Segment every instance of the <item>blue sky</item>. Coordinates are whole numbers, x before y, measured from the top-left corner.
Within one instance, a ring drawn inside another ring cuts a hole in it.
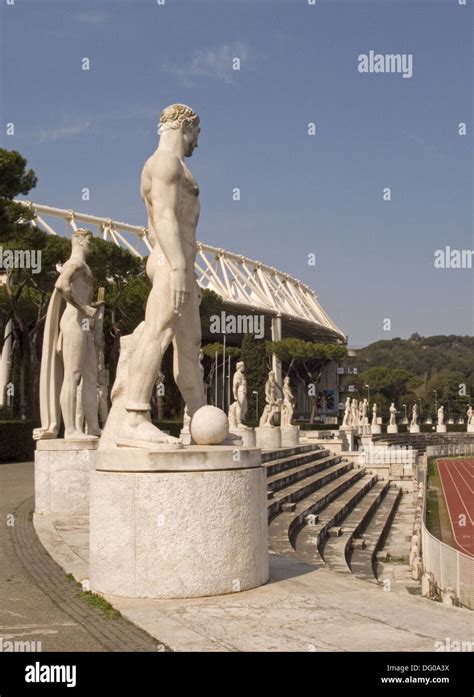
[[[269,263],[312,285],[325,309],[355,345],[412,334],[473,334],[473,269],[434,269],[434,251],[449,245],[455,249],[474,249],[472,214],[472,6],[459,6],[456,0],[349,0],[317,0],[313,7],[304,0],[169,0],[161,7],[153,0],[54,0],[16,0],[13,6],[2,5],[2,123],[15,123],[15,136],[2,136],[2,146],[21,151],[40,179],[30,198],[36,202],[101,215],[140,225],[147,221],[139,193],[140,168],[157,145],[156,126],[161,108],[173,102],[187,103],[200,113],[202,129],[200,145],[189,164],[201,188],[202,211],[198,239]],[[379,53],[413,53],[413,77],[405,79],[399,74],[359,74],[357,56],[372,50]],[[392,187],[392,201],[382,201],[383,187]],[[468,123],[468,135],[458,136],[457,123]],[[91,190],[90,202],[80,200],[83,186]],[[241,58],[241,71],[231,70],[234,56]],[[307,123],[316,122],[316,136],[307,135]],[[232,188],[241,188],[241,201],[232,201]],[[90,58],[90,71],[81,70],[82,58]],[[309,253],[317,254],[316,267],[307,264]],[[391,331],[382,330],[385,318],[391,319]]]

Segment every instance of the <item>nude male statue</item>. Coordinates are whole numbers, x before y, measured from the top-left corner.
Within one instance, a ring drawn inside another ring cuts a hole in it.
[[[281,400],[278,396],[278,386],[276,382],[275,373],[271,370],[268,374],[268,378],[265,387],[265,394],[266,404],[259,422],[259,427],[272,427],[274,417],[280,409]]]
[[[350,397],[347,397],[345,404],[344,414],[343,419],[342,426],[348,426],[350,425],[351,405],[351,401]]]
[[[290,378],[286,376],[283,382],[283,386],[282,390],[283,394],[282,415],[281,420],[281,425],[287,427],[292,425],[292,420],[294,411],[295,403],[295,398],[292,392],[290,382]]]
[[[233,377],[233,391],[234,401],[229,408],[229,422],[232,428],[246,428],[242,422],[246,417],[247,411],[247,380],[245,374],[245,365],[243,361],[239,361],[236,366],[236,371]]]
[[[390,414],[389,425],[396,425],[396,418],[397,410],[395,406],[395,403],[391,403],[391,405],[389,411]]]
[[[377,425],[377,405],[378,404],[374,403],[372,409],[372,419],[371,424],[373,425]]]
[[[153,286],[147,302],[144,328],[129,364],[128,400],[126,404],[127,418],[121,431],[121,439],[145,443],[177,443],[178,439],[166,435],[150,422],[150,400],[154,384],[160,371],[163,356],[169,344],[173,341],[174,355],[174,378],[183,397],[190,417],[206,402],[199,358],[201,339],[201,328],[199,310],[201,295],[194,273],[196,250],[196,231],[200,210],[198,185],[183,160],[191,155],[198,144],[199,129],[199,117],[189,106],[174,104],[164,109],[160,117],[160,141],[157,149],[144,165],[141,178],[141,195],[147,208],[149,237],[152,248],[147,264],[147,274]]]

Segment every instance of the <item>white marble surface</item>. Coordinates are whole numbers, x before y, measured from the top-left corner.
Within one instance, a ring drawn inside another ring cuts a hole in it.
[[[222,448],[208,449],[220,464],[217,470],[204,466],[205,448],[189,453],[189,461],[199,458],[200,471],[169,471],[187,451],[151,454],[151,460],[159,461],[159,471],[136,471],[134,457],[125,459],[124,464],[133,463],[133,472],[111,467],[110,460],[104,465],[108,451],[99,452],[98,470],[91,474],[90,535],[90,581],[92,590],[112,595],[149,598],[180,598],[222,594],[253,588],[266,582],[268,575],[268,536],[266,504],[266,474],[264,468],[256,465],[260,457],[259,450]],[[110,451],[114,460],[125,455],[120,450]]]

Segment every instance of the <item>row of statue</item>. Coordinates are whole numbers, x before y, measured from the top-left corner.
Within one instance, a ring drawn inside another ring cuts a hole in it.
[[[351,399],[349,396],[346,401],[342,425],[344,427],[356,427],[369,425],[367,413],[369,407],[368,400],[365,399],[359,403],[356,399]],[[398,412],[394,403],[392,402],[389,409],[389,426],[396,426],[396,416]],[[412,411],[410,427],[418,426],[419,413],[417,403],[412,405]],[[444,406],[440,406],[437,411],[437,423],[441,426],[445,425],[445,419]],[[375,402],[372,407],[372,413],[371,426],[377,425],[377,405]],[[469,426],[474,424],[474,411],[470,404],[467,411],[468,422]]]
[[[259,427],[274,427],[277,413],[280,413],[280,423],[282,427],[291,427],[295,403],[295,398],[292,392],[289,377],[285,377],[282,388],[278,385],[274,372],[270,370],[265,386],[265,406],[259,422]],[[247,380],[245,374],[245,363],[241,361],[236,364],[236,371],[233,377],[233,396],[235,401],[229,406],[229,426],[231,431],[246,428],[243,423],[246,417],[248,408],[247,395]]]
[[[350,427],[369,426],[369,421],[368,414],[369,404],[367,399],[365,399],[359,403],[358,400],[348,397],[346,401],[342,425],[342,427]],[[372,418],[371,425],[377,425],[377,405],[374,403],[372,407]]]

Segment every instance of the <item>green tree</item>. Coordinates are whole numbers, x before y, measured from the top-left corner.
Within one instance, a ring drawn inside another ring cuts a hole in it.
[[[256,402],[253,391],[258,392],[258,402],[260,414],[262,412],[265,401],[265,385],[268,375],[269,365],[266,353],[266,348],[263,340],[256,339],[253,334],[246,334],[243,340],[241,350],[241,358],[245,365],[245,371],[247,379],[248,413],[247,420],[253,423],[257,423],[260,415],[256,413]]]
[[[279,341],[266,341],[266,350],[269,355],[275,354],[282,363],[286,375],[292,375],[304,386],[310,397],[312,404],[310,422],[313,423],[316,413],[320,379],[324,368],[333,361],[340,362],[347,356],[347,349],[345,345],[310,342],[295,338],[286,338]]]

